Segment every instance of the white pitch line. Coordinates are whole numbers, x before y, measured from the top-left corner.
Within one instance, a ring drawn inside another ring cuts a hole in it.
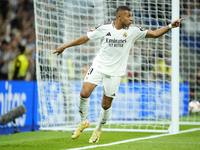
[[[78,148],[66,149],[62,149],[65,150],[80,150],[93,148],[107,146],[115,145],[124,143],[136,141],[149,139],[161,137],[165,136],[174,135],[176,134],[162,134],[160,135],[155,135],[147,137],[138,138],[134,139],[125,140],[111,143],[99,145],[94,145],[83,147]],[[200,128],[195,128],[193,129],[192,129],[181,131],[178,133],[177,134],[185,133],[190,132],[191,132],[195,131],[200,130]]]
[[[170,144],[170,143],[173,144],[171,143],[182,144],[199,144],[200,146],[200,142],[175,142],[177,141],[172,142],[166,141],[168,142],[164,141],[146,141],[142,140],[144,141],[136,141],[139,143],[163,143],[167,144],[165,143]]]

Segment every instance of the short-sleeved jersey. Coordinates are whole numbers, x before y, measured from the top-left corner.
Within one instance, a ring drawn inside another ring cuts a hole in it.
[[[100,39],[102,43],[101,47],[98,54],[97,55],[94,59],[93,62],[93,66],[103,73],[112,76],[123,76],[125,73],[126,68],[130,49],[131,49],[135,41],[140,40],[145,38],[147,32],[148,31],[141,28],[132,25],[128,27],[123,28],[119,30],[116,29],[112,21],[98,26],[94,28],[87,33],[88,38],[91,40],[95,40]]]

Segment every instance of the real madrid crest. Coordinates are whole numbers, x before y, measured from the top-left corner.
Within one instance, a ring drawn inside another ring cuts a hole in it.
[[[127,37],[127,33],[125,31],[123,34],[124,39],[125,38]]]

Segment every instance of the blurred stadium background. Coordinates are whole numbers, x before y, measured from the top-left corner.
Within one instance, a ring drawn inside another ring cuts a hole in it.
[[[13,108],[21,104],[25,104],[28,113],[17,120],[17,125],[21,131],[29,131],[38,130],[40,121],[38,98],[36,79],[36,47],[34,13],[34,9],[33,0],[0,0],[0,43],[1,41],[0,53],[0,116]],[[200,0],[185,0],[180,2],[180,18],[188,18],[181,24],[180,33],[180,82],[185,83],[189,83],[189,91],[188,95],[189,101],[194,100],[200,101],[200,48]],[[130,81],[146,81],[148,76],[145,72],[152,70],[155,66],[148,64],[156,64],[150,61],[165,55],[166,58],[171,58],[170,53],[160,53],[148,52],[141,49],[141,53],[135,54],[139,56],[138,64],[139,69],[135,73],[135,79],[129,72],[130,68],[127,69],[127,79]],[[24,52],[29,62],[25,78],[19,81],[14,81],[12,77],[14,60],[17,56],[18,45],[22,45],[26,48]],[[156,9],[155,8],[164,13],[159,13],[159,16],[150,16],[156,19],[156,17],[163,19],[167,19],[171,18],[171,14],[165,14],[163,8],[159,3],[148,3],[150,0],[144,0],[144,8]],[[80,70],[75,70],[75,80],[81,80],[88,66],[91,64],[92,60]],[[95,53],[91,50],[87,56],[79,57],[79,53],[77,50],[74,56],[78,59],[88,60],[94,57]],[[5,134],[13,131],[11,122],[9,124],[5,126],[1,126],[1,130],[0,134]],[[113,0],[109,9],[115,8],[116,1]],[[171,64],[170,59],[166,59],[166,64]],[[169,46],[166,42],[165,48],[169,50]],[[126,4],[129,4],[130,0],[126,0]],[[166,5],[164,9],[171,9]],[[171,79],[165,77],[166,82]],[[85,33],[90,29],[86,29],[86,31],[81,31]],[[75,27],[74,28],[78,28],[78,23]],[[166,76],[170,73],[167,71]],[[77,66],[81,64],[73,64]],[[159,41],[162,42],[162,37]],[[170,2],[169,0],[165,2]],[[115,14],[108,14],[111,15]]]

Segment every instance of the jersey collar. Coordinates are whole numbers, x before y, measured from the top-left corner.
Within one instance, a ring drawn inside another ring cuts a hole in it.
[[[127,30],[130,28],[125,26],[122,28],[122,29]],[[112,21],[112,27],[116,29],[117,30],[114,25],[114,21]],[[120,30],[121,30],[121,29],[120,29]]]
[[[112,21],[112,27],[115,28],[114,23],[114,21]]]

